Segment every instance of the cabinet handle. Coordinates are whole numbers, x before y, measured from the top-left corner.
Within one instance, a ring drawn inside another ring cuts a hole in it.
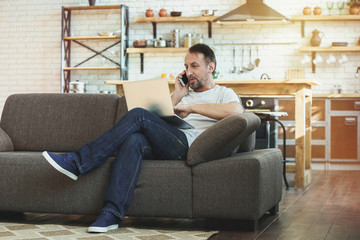
[[[356,125],[356,118],[354,117],[348,117],[350,118],[345,118],[345,125],[346,125],[350,126],[351,124],[351,126]]]
[[[354,104],[354,108],[356,109],[360,109],[360,101],[355,101]]]

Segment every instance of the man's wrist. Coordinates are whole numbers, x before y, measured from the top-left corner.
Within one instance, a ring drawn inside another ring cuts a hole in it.
[[[194,113],[195,112],[194,107],[195,104],[191,103],[189,104],[188,105],[189,113]]]

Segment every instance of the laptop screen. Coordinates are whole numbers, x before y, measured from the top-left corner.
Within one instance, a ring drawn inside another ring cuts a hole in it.
[[[152,80],[126,81],[123,82],[124,94],[125,94],[128,110],[138,107],[143,108],[150,111],[155,113],[160,116],[170,116],[174,115],[174,113],[170,93],[170,91],[167,79],[154,79]]]

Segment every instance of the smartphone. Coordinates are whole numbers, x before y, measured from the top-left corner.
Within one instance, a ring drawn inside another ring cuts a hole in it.
[[[188,82],[189,81],[187,75],[186,77],[186,73],[184,74],[183,74],[181,79],[179,79],[181,84],[182,84],[183,87],[185,87]]]

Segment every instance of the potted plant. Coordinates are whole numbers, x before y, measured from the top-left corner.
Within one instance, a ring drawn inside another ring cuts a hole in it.
[[[353,15],[355,15],[359,14],[360,8],[359,10],[360,6],[360,0],[349,0],[347,3],[347,4],[350,8],[349,9],[349,13]]]

